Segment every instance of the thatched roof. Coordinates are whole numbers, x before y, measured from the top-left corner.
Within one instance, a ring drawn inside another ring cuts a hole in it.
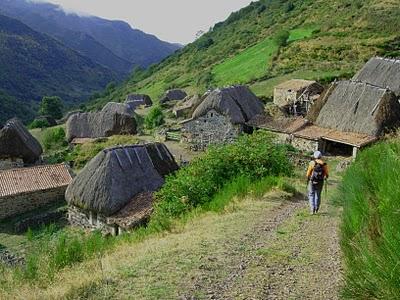
[[[164,103],[169,101],[182,100],[187,97],[187,93],[183,90],[177,89],[173,89],[165,92],[160,101],[160,103]]]
[[[152,106],[153,104],[152,100],[151,100],[150,96],[143,94],[131,94],[127,96],[125,103],[126,104],[133,110],[135,110],[137,107],[142,105],[147,106]]]
[[[194,110],[200,105],[204,98],[198,95],[193,95],[195,96],[187,96],[183,101],[179,102],[175,105],[173,109],[173,113],[178,117],[182,116],[183,115],[189,115],[193,114]]]
[[[18,119],[10,119],[0,130],[0,158],[21,158],[26,163],[33,163],[37,161],[40,157],[43,151],[41,146],[37,140],[35,139]]]
[[[395,126],[400,119],[400,105],[395,96],[391,91],[365,83],[350,81],[344,81],[337,84],[332,92],[320,112],[315,125],[344,132],[352,132],[365,134],[373,136],[380,135],[385,128]]]
[[[392,90],[396,95],[400,95],[400,59],[393,59],[377,57],[372,57],[365,65],[353,78],[353,80],[365,82],[374,85]]]
[[[211,92],[202,102],[193,113],[192,119],[195,119],[204,115],[210,110],[214,110],[223,115],[228,116],[233,124],[243,124],[247,122],[257,115],[264,113],[264,104],[252,93],[248,87],[244,86],[233,86],[228,88],[218,89]]]
[[[322,87],[320,84],[315,81],[300,79],[294,79],[287,81],[275,86],[275,89],[288,90],[295,91],[299,91],[304,89],[312,85],[316,84]]]
[[[94,158],[89,162],[68,188],[66,194],[66,199],[68,203],[86,210],[91,210],[109,217],[115,214],[128,204],[138,193],[155,191],[163,185],[165,176],[179,168],[165,144],[155,143],[153,144],[128,146],[107,149],[102,151]]]
[[[136,134],[136,122],[133,116],[133,112],[126,104],[114,103],[111,102],[106,105],[101,112],[89,113],[78,113],[71,116],[68,120],[66,125],[67,131],[67,140],[71,141],[75,138],[92,138],[107,137],[119,134]]]

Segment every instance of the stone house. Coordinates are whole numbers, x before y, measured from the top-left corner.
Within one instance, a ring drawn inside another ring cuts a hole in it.
[[[291,80],[287,81],[280,84],[274,88],[274,103],[281,108],[285,109],[290,115],[299,116],[299,115],[304,116],[306,115],[310,108],[319,97],[322,93],[324,89],[322,85],[321,85],[315,81],[296,79]]]
[[[164,177],[179,168],[173,157],[165,145],[160,143],[152,143],[152,144],[117,147],[103,150],[84,167],[66,191],[66,199],[69,205],[68,219],[71,224],[77,226],[92,230],[97,229],[106,234],[117,235],[147,221],[153,209],[153,192],[159,189],[164,183]]]
[[[0,126],[0,170],[18,167],[22,167],[26,165],[32,165],[40,161],[41,155],[43,151],[41,146],[38,142],[18,119],[12,119],[7,121],[4,126]]]
[[[64,164],[56,165],[44,165],[25,168],[21,168],[5,170],[0,170],[0,220],[28,212],[41,207],[47,204],[65,200],[64,195],[68,185],[72,182],[72,176],[68,167]]]
[[[246,124],[246,123],[257,115],[264,114],[264,105],[246,86],[233,86],[227,88],[217,89],[208,94],[208,95],[195,110],[191,119],[182,122],[182,141],[188,143],[193,150],[204,150],[209,144],[228,143],[233,141],[242,133],[252,133],[252,128]]]

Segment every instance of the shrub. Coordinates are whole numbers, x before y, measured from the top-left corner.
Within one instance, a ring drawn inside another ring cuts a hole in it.
[[[226,184],[239,176],[243,176],[252,180],[270,176],[292,175],[293,168],[287,157],[286,148],[282,145],[277,145],[273,143],[273,138],[268,134],[261,131],[250,136],[246,135],[238,139],[234,144],[212,147],[200,158],[194,161],[187,167],[180,170],[175,174],[168,177],[164,186],[156,195],[158,201],[151,221],[152,225],[162,227],[168,226],[169,219],[179,216],[198,206],[207,205],[215,194]]]
[[[144,123],[146,128],[149,129],[153,129],[158,127],[164,124],[164,115],[162,110],[161,107],[157,106],[154,106],[145,118]]]
[[[32,123],[29,124],[28,128],[31,129],[42,128],[46,128],[50,127],[50,125],[47,120],[39,119],[34,120]]]
[[[399,158],[400,152],[400,143],[396,141],[379,144],[361,153],[354,164],[349,168],[344,177],[335,201],[342,201],[344,209],[341,230],[341,248],[344,254],[345,270],[345,283],[343,294],[345,298],[358,299],[400,299],[400,236],[399,232],[400,224],[399,212],[400,208],[400,162]]]
[[[55,119],[61,119],[63,115],[62,113],[63,107],[63,103],[60,97],[54,96],[50,97],[43,97],[43,98],[40,105],[39,112],[42,115],[47,115],[52,117]]]
[[[287,42],[290,36],[290,33],[288,31],[284,30],[279,32],[274,36],[274,41],[279,47],[283,47],[287,45]]]
[[[55,150],[67,146],[67,143],[65,137],[65,130],[61,127],[56,127],[54,128],[50,128],[46,129],[43,135],[43,145],[46,151],[47,150]]]

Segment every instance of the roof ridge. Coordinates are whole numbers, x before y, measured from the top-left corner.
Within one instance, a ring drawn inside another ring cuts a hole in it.
[[[346,82],[358,84],[362,84],[375,88],[388,91],[392,91],[387,87],[384,87],[376,85],[371,83],[365,82],[361,80],[349,79],[351,80],[345,80],[341,82]]]
[[[37,165],[26,167],[15,168],[0,170],[0,173],[7,172],[15,171],[26,170],[36,169],[48,167],[64,166],[68,168],[68,165],[65,163],[60,163],[56,164],[47,164]]]

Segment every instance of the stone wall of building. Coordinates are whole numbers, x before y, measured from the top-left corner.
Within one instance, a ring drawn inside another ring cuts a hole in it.
[[[233,125],[228,118],[220,114],[214,110],[210,110],[206,115],[190,121],[184,124],[182,130],[182,141],[190,144],[193,150],[204,150],[209,144],[228,143],[234,141],[243,130],[242,125]]]
[[[280,107],[284,107],[291,104],[291,103],[295,102],[298,97],[299,95],[300,97],[300,92],[286,89],[283,89],[275,88],[274,93],[274,100],[273,102]]]
[[[0,170],[7,170],[9,169],[20,168],[24,167],[24,163],[22,159],[0,159]]]
[[[65,200],[65,195],[66,187],[61,187],[49,190],[33,192],[21,194],[10,196],[0,197],[0,220],[34,210],[39,208],[45,205],[50,203],[57,202]]]
[[[311,140],[298,137],[293,137],[291,144],[296,148],[302,151],[307,151],[311,152],[315,151],[320,150],[320,146],[321,146],[319,141]]]
[[[99,214],[89,211],[81,209],[75,206],[69,206],[68,211],[68,220],[71,225],[90,230],[98,230],[105,234],[117,235],[120,231],[117,226],[112,226],[107,224],[107,218]]]

